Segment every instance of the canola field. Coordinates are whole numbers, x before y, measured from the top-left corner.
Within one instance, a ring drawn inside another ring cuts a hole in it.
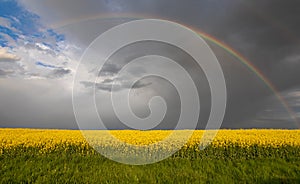
[[[44,151],[52,151],[56,149],[61,149],[61,147],[75,146],[79,149],[86,150],[89,146],[81,131],[77,130],[55,130],[47,129],[43,130],[39,129],[0,129],[0,148],[1,152],[18,147],[30,148],[31,147],[40,149]],[[228,147],[232,146],[247,147],[255,146],[268,147],[274,147],[272,148],[289,146],[296,147],[300,147],[300,130],[264,130],[253,129],[249,130],[222,130],[218,131],[216,136],[210,145],[213,147]],[[155,143],[167,137],[173,131],[169,130],[155,130],[149,131],[127,130],[113,130],[109,132],[119,140],[130,144],[141,145],[146,145]],[[186,148],[193,148],[199,144],[204,131],[202,130],[195,130],[185,147]],[[112,140],[104,135],[98,145],[112,145],[113,144]],[[101,137],[101,130],[97,131],[89,131],[94,132],[95,136]],[[183,138],[179,135],[173,141],[178,141]],[[183,133],[182,135],[189,130],[175,130]]]
[[[126,151],[120,141],[140,147],[149,145],[151,149],[155,149],[155,144],[169,136],[173,131],[165,130],[137,131],[133,130],[113,130],[109,132],[115,139],[108,135],[106,131],[93,131],[87,130],[85,134],[89,136],[88,142],[80,130],[15,129],[10,129],[2,128],[0,132],[0,183],[119,183],[205,183],[209,182],[220,183],[300,183],[300,130],[253,129],[249,130],[220,130],[209,145],[203,150],[199,149],[204,131],[200,130],[194,131],[187,143],[170,157],[157,163],[141,166],[133,166],[121,164],[110,160],[98,153],[92,146],[97,145],[99,149],[113,148],[113,150],[126,155]],[[172,149],[176,143],[181,143],[187,133],[191,133],[191,130],[177,130],[176,135],[160,149],[167,151]]]

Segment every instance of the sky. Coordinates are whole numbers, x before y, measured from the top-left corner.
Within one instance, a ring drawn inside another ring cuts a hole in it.
[[[227,92],[227,106],[222,128],[300,128],[300,114],[300,24],[300,2],[291,0],[251,0],[191,0],[187,1],[167,0],[62,0],[58,1],[48,0],[0,0],[0,127],[61,128],[78,129],[73,109],[72,99],[73,80],[82,55],[94,39],[112,27],[134,20],[145,19],[162,19],[178,23],[197,32],[202,31],[219,42],[228,45],[227,49],[209,39],[205,40],[220,62],[225,77]],[[119,95],[129,89],[129,83],[147,71],[161,69],[172,72],[176,70],[165,66],[140,64],[121,77],[117,74],[131,59],[150,54],[161,55],[175,60],[189,72],[198,90],[201,105],[198,128],[205,128],[211,107],[211,92],[203,70],[193,64],[193,59],[178,48],[167,44],[149,41],[126,46],[113,55],[100,72],[88,71],[92,76],[97,77],[95,103],[100,116],[108,129],[129,129],[115,114],[110,98],[111,91]],[[167,110],[162,122],[155,129],[173,129],[179,117],[181,104],[179,95],[172,83],[159,77],[150,76],[136,81],[129,99],[132,110],[138,117],[145,118],[151,113],[147,103],[154,96],[161,96],[165,101]],[[82,90],[77,97],[82,104],[81,110],[85,112],[86,128],[92,129],[97,127],[98,120],[91,115],[91,106],[85,105],[84,100],[93,95],[93,85],[91,81],[81,80]],[[250,62],[256,71],[251,70],[238,58],[228,51],[228,47]],[[258,76],[258,70],[265,78]],[[119,99],[122,104],[127,99]],[[275,89],[270,89],[270,83]]]

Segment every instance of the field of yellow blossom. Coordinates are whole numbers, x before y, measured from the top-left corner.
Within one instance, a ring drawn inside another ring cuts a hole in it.
[[[0,129],[0,150],[15,149],[13,148],[20,147],[29,148],[31,147],[38,148],[45,151],[52,151],[56,149],[60,149],[60,146],[75,146],[85,151],[89,146],[83,134],[78,130],[73,130],[29,129]],[[274,147],[291,146],[300,147],[300,130],[266,130],[253,129],[249,130],[220,130],[210,145],[213,147],[227,147],[232,146],[249,147],[253,146],[270,147]],[[160,141],[169,136],[172,131],[168,130],[138,131],[138,130],[114,130],[108,132],[119,140],[130,144],[141,145],[148,145]],[[185,147],[193,147],[199,145],[204,131],[202,130],[195,130]],[[106,131],[98,130],[100,131],[89,131],[102,139],[97,143],[100,145],[112,145],[113,143],[110,137],[105,137],[106,133],[101,136],[101,133]],[[183,133],[175,137],[174,142],[181,140],[185,132],[190,130],[176,130]]]
[[[86,130],[82,132],[78,130],[29,129],[2,128],[0,132],[0,167],[1,183],[23,182],[28,183],[34,182],[41,183],[72,183],[77,182],[82,183],[98,183],[114,181],[121,181],[127,183],[157,183],[158,181],[163,183],[192,182],[200,183],[205,182],[223,181],[234,182],[238,180],[242,183],[260,183],[259,181],[275,183],[300,183],[300,130],[251,129],[247,130],[219,130],[210,145],[203,150],[199,149],[204,130],[195,130],[186,144],[178,151],[169,158],[158,163],[142,166],[133,166],[117,163],[106,158],[97,152],[92,146],[96,145],[101,149],[113,148],[118,151],[123,152],[122,142],[137,146],[154,145],[168,137],[174,131],[166,130],[139,131],[135,130],[114,130],[110,131],[96,130]],[[176,136],[172,137],[172,142],[166,142],[162,149],[169,150],[183,139],[186,134],[191,133],[191,130],[176,130]]]

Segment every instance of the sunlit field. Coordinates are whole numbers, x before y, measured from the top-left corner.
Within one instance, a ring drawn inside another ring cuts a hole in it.
[[[51,183],[55,182],[64,183],[68,182],[91,183],[117,183],[121,181],[127,183],[204,183],[209,182],[226,183],[230,182],[247,183],[300,183],[300,130],[220,130],[209,146],[205,150],[200,150],[201,142],[203,131],[195,131],[186,145],[170,157],[160,162],[148,165],[134,166],[117,163],[106,158],[93,149],[85,139],[79,130],[53,130],[31,129],[0,129],[0,182],[5,183],[24,182]],[[109,132],[116,138],[127,143],[140,146],[154,144],[170,135],[173,131],[137,131],[122,130]],[[118,143],[110,138],[105,136],[104,131],[91,131],[102,138],[96,143],[101,147],[118,147]],[[180,141],[187,130],[182,130],[173,141]],[[172,145],[166,145],[163,149],[171,149]]]

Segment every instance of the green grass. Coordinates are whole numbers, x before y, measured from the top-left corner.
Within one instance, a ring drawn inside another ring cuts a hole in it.
[[[3,183],[300,183],[300,165],[299,148],[288,147],[286,148],[268,148],[252,147],[247,149],[235,147],[225,148],[209,148],[197,154],[187,153],[186,155],[178,154],[172,157],[157,163],[149,165],[135,166],[121,164],[107,159],[97,153],[93,154],[80,153],[73,148],[66,151],[57,151],[50,153],[41,154],[35,149],[25,149],[21,148],[4,152],[0,157],[0,182]]]

